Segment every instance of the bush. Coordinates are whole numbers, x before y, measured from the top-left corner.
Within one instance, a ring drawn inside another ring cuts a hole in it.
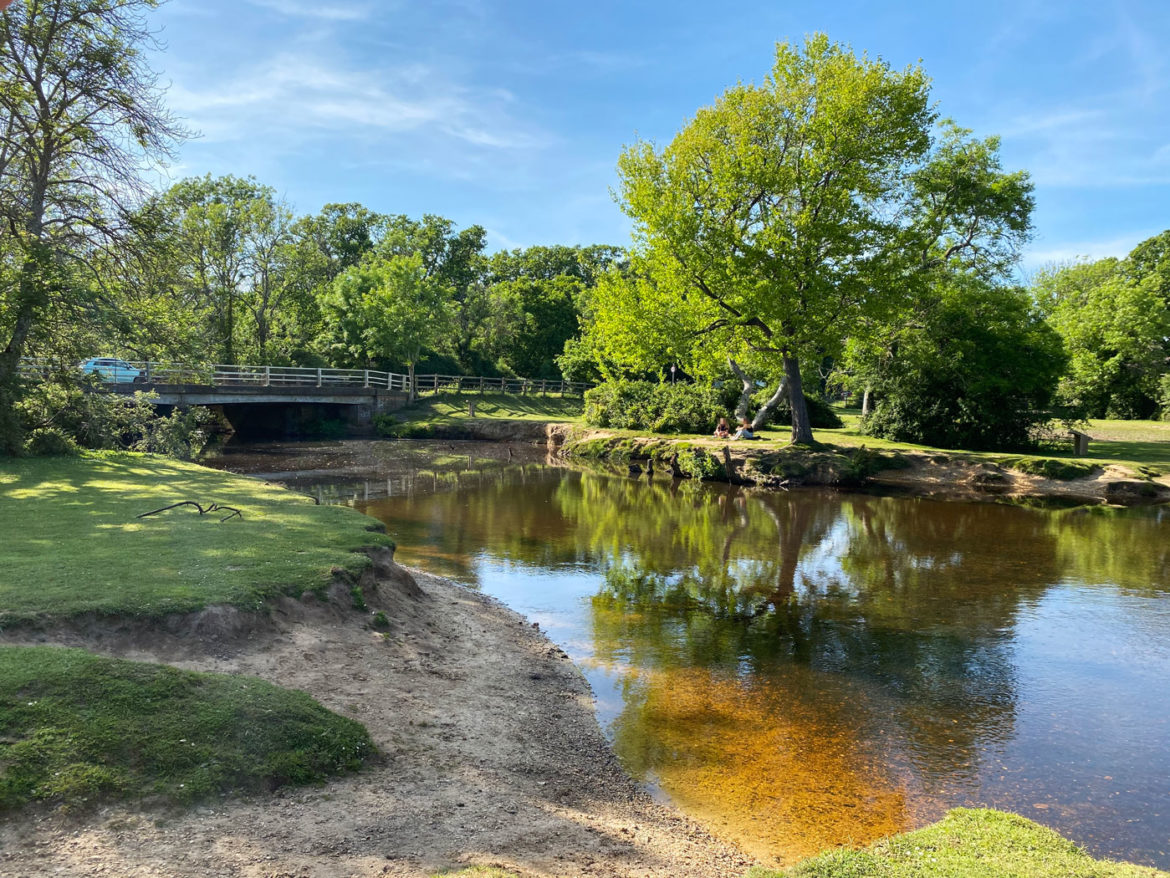
[[[889,439],[941,447],[981,450],[1012,450],[1034,447],[1035,428],[1051,419],[1056,386],[1067,362],[1059,337],[1033,309],[1027,294],[1017,289],[989,287],[972,278],[957,278],[939,292],[933,307],[921,314],[922,325],[904,332],[893,354],[878,363],[873,376],[878,405],[863,425],[867,433]]]
[[[688,383],[670,385],[643,381],[617,381],[604,384],[585,392],[585,423],[591,426],[650,431],[661,433],[706,433],[712,430],[719,417],[727,415],[727,409],[717,390]]]
[[[60,429],[52,427],[34,429],[25,442],[25,450],[28,455],[38,457],[76,456],[80,450],[76,442]]]
[[[30,437],[29,453],[41,456],[71,452],[50,450],[55,447],[66,448],[57,440],[64,439],[72,443],[74,452],[78,447],[96,450],[129,450],[155,453],[186,460],[194,459],[205,447],[209,437],[209,429],[217,417],[204,407],[175,409],[167,416],[158,415],[151,394],[136,393],[131,396],[99,392],[84,392],[80,385],[47,383],[36,386],[19,404],[19,415]],[[37,450],[32,449],[31,441],[34,436],[43,437],[37,439]]]
[[[1160,381],[1160,415],[1162,420],[1166,421],[1170,421],[1170,374],[1162,377]]]

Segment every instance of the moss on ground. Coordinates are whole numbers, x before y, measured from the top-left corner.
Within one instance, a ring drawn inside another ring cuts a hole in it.
[[[1094,464],[1076,460],[1029,457],[1025,457],[1014,461],[1010,465],[1019,472],[1056,480],[1069,481],[1089,477],[1098,469]]]
[[[100,657],[75,649],[0,646],[0,810],[14,810],[35,802],[73,809],[115,799],[157,798],[182,804],[229,791],[266,791],[282,785],[318,782],[331,775],[358,769],[376,750],[363,726],[330,712],[307,695],[246,677],[195,673],[170,667]]]
[[[835,850],[803,862],[785,871],[757,869],[749,873],[749,878],[1169,878],[1165,872],[1146,867],[1094,859],[1069,840],[1040,825],[1018,815],[986,809],[954,809],[941,821],[918,831],[895,836],[863,850]]]
[[[357,548],[392,544],[379,523],[345,507],[315,505],[310,499],[256,480],[164,458],[131,454],[88,455],[78,458],[0,460],[0,565],[0,626],[87,613],[133,616],[159,616],[223,603],[256,610],[277,595],[325,589],[337,568],[354,575],[371,563]],[[184,500],[238,507],[244,517],[224,521],[186,506],[140,520],[135,516]]]

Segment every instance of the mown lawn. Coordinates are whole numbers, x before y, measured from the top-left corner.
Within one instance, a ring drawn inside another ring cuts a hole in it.
[[[231,790],[266,791],[282,785],[317,782],[333,774],[358,769],[376,750],[363,726],[328,711],[306,694],[283,689],[253,678],[189,672],[170,667],[98,657],[76,649],[0,646],[0,814],[36,802],[73,809],[108,800],[151,798],[184,803]]]
[[[584,405],[582,397],[569,397],[491,393],[484,394],[468,391],[460,394],[446,393],[423,397],[410,406],[395,413],[398,418],[412,422],[453,423],[470,419],[469,403],[475,402],[476,418],[568,422],[580,422]]]
[[[749,873],[749,878],[1168,878],[1168,873],[1147,867],[1095,859],[1055,832],[1017,815],[985,809],[955,809],[939,822],[926,828],[880,841],[865,850],[834,850],[781,871],[757,869]]]
[[[195,610],[217,602],[255,609],[279,593],[296,594],[325,587],[335,566],[356,572],[369,564],[368,558],[354,550],[366,546],[392,544],[387,536],[367,530],[378,523],[347,508],[315,505],[312,500],[256,480],[164,458],[127,453],[74,458],[0,459],[0,627],[43,617],[88,613],[148,616]],[[135,516],[184,500],[238,507],[244,517],[221,522],[218,514],[201,516],[191,507],[180,508],[141,520]]]

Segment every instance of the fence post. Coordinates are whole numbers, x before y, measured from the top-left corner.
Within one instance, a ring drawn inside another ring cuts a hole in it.
[[[317,368],[316,372],[317,382],[317,387],[322,387],[323,383],[323,372],[322,368]]]
[[[370,380],[369,369],[364,370],[364,381],[363,388],[370,388]]]
[[[436,374],[432,376],[433,382],[433,392],[437,394],[439,386],[439,376]]]
[[[264,368],[264,386],[269,387],[271,383],[271,367],[267,365]]]

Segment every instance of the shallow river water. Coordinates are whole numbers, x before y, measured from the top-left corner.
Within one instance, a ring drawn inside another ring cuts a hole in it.
[[[457,579],[491,594],[538,623],[582,667],[596,694],[598,717],[628,771],[665,799],[757,854],[788,862],[835,845],[857,845],[929,822],[951,806],[985,805],[1016,811],[1063,832],[1099,855],[1170,867],[1170,510],[1041,509],[815,491],[768,494],[714,485],[579,471],[520,459],[525,451],[482,443],[338,442],[238,446],[212,465],[263,476],[330,502],[347,503],[386,523],[402,562]]]

